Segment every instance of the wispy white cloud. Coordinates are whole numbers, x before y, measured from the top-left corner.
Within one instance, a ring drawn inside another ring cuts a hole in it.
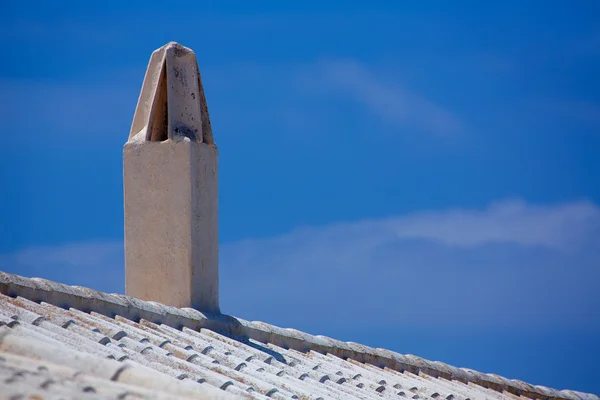
[[[277,132],[300,132],[320,126],[323,131],[332,130],[339,115],[349,112],[342,107],[330,107],[332,103],[324,103],[323,94],[333,95],[334,100],[350,99],[363,107],[373,118],[396,129],[400,127],[435,134],[453,134],[461,131],[462,123],[452,112],[430,100],[426,96],[407,90],[390,77],[385,78],[377,75],[372,69],[359,62],[334,60],[325,62],[316,61],[291,64],[269,65],[248,63],[220,66],[209,65],[201,69],[210,95],[211,115],[224,131],[246,131],[254,126],[264,132],[264,124],[275,127]],[[0,112],[0,116],[8,127],[8,131],[25,133],[6,138],[15,142],[34,141],[108,140],[96,136],[122,137],[129,127],[143,78],[144,68],[138,67],[111,71],[99,77],[85,75],[64,80],[51,81],[38,79],[0,79],[0,90],[5,98],[11,99]],[[52,139],[31,134],[39,126],[54,134]],[[23,125],[24,120],[37,122],[35,126]]]
[[[123,136],[123,132],[127,132],[131,121],[143,75],[133,79],[129,79],[132,75],[130,71],[121,71],[122,75],[116,78],[104,77],[105,82],[101,83],[89,78],[78,81],[51,81],[18,79],[10,80],[0,79],[0,91],[3,97],[11,101],[5,101],[0,115],[8,131],[14,133],[4,139],[18,143],[62,143],[67,142],[71,143],[95,141],[103,141],[108,137]],[[46,134],[41,136],[37,133],[42,128]],[[24,123],[35,120],[34,124]]]
[[[8,254],[0,255],[0,270],[19,274],[29,277],[39,277],[57,281],[67,284],[89,287],[108,292],[123,292],[124,286],[124,261],[123,245],[122,241],[103,240],[87,242],[71,243],[59,245],[49,245],[33,246]]]
[[[388,220],[388,226],[401,238],[414,238],[434,240],[445,245],[465,247],[479,246],[492,243],[510,243],[522,246],[540,246],[552,249],[570,249],[580,244],[584,240],[594,238],[594,229],[598,229],[600,221],[599,209],[593,204],[585,201],[549,206],[534,206],[519,200],[511,200],[491,204],[487,209],[481,210],[460,209],[443,212],[424,213]]]
[[[224,302],[238,314],[260,319],[279,320],[283,325],[299,321],[316,330],[321,323],[344,326],[360,315],[361,323],[394,326],[408,324],[412,327],[421,326],[506,327],[517,326],[521,329],[567,324],[600,326],[600,319],[593,310],[600,305],[594,282],[600,279],[600,207],[589,202],[575,202],[552,206],[536,206],[516,201],[495,203],[482,210],[461,209],[411,214],[404,216],[302,229],[280,237],[223,245],[222,250],[224,281]],[[284,316],[279,310],[289,310]]]
[[[337,60],[325,62],[319,65],[322,78],[319,82],[324,86],[335,89],[366,107],[374,114],[386,122],[401,126],[415,127],[434,134],[454,134],[460,132],[463,128],[460,119],[446,108],[428,99],[421,94],[409,91],[404,87],[378,76],[364,65],[356,61],[345,61]]]
[[[419,213],[387,218],[298,229],[282,236],[264,239],[252,239],[223,244],[221,248],[221,288],[223,310],[234,315],[319,332],[334,326],[338,328],[355,324],[391,329],[399,327],[447,329],[500,328],[530,330],[568,326],[584,329],[600,326],[597,310],[600,305],[596,285],[600,278],[600,207],[585,201],[548,206],[537,206],[518,201],[503,201],[482,209],[459,209]],[[123,291],[123,253],[121,241],[29,248],[0,257],[0,269],[28,276],[40,276],[67,283],[94,287],[106,291]]]
[[[31,247],[15,253],[12,256],[12,260],[21,265],[27,265],[36,266],[43,269],[58,265],[63,265],[67,267],[100,268],[106,265],[107,261],[112,261],[116,254],[122,253],[122,244],[112,241],[99,241],[95,242],[90,242],[74,243],[57,246],[43,246]]]
[[[576,122],[581,122],[597,128],[600,127],[600,103],[587,101],[555,101],[551,102],[542,102],[542,109],[545,111],[561,117],[569,119],[569,122],[575,121]]]

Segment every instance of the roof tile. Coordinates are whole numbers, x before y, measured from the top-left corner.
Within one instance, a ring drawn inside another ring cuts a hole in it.
[[[223,315],[207,315],[191,309],[179,309],[117,295],[111,295],[79,287],[70,287],[39,279],[27,279],[0,272],[0,338],[0,389],[5,393],[87,397],[113,397],[127,393],[143,398],[205,398],[346,399],[397,398],[442,399],[513,399],[518,397],[598,400],[598,396],[570,391],[560,391],[471,370],[456,368],[443,363],[320,336],[314,336],[292,329],[283,329],[261,322],[251,322]]]

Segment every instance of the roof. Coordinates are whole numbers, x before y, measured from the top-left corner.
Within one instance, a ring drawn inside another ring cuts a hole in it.
[[[251,322],[225,315],[208,315],[192,309],[171,307],[116,294],[108,294],[81,287],[71,286],[36,278],[31,279],[0,272],[0,397],[38,396],[42,398],[138,398],[149,399],[206,398],[343,399],[407,398],[418,399],[600,399],[598,396],[567,390],[557,390],[425,360],[419,357],[308,334],[292,329],[284,329],[260,322]]]

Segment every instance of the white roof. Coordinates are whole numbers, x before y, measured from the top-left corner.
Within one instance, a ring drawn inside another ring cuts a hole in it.
[[[200,398],[351,399],[407,398],[420,399],[513,399],[517,398],[600,399],[595,395],[565,390],[560,391],[422,359],[418,357],[307,334],[291,329],[284,329],[260,322],[251,322],[225,315],[207,315],[191,309],[179,309],[115,294],[109,294],[34,278],[30,279],[0,272],[0,393],[6,397],[36,395],[46,398],[76,397],[81,398]]]

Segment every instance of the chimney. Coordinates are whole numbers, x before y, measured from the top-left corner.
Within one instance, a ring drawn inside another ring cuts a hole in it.
[[[172,42],[153,52],[145,76],[128,140],[123,149],[124,175],[125,250],[126,295],[177,307],[191,307],[204,312],[219,313],[218,282],[218,152],[213,139],[206,101],[195,54],[192,50]]]

